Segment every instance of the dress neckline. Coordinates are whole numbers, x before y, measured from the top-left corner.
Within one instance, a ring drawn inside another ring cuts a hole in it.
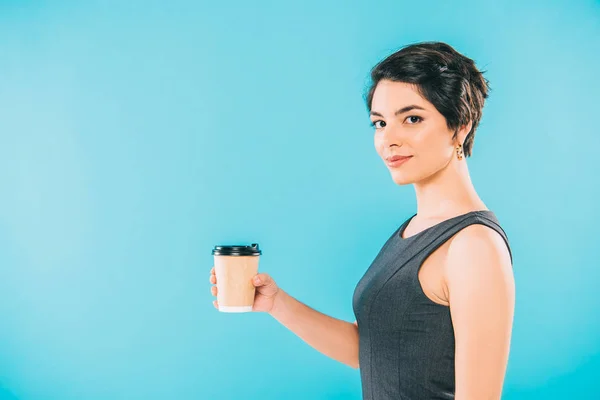
[[[428,231],[433,229],[444,223],[448,222],[473,214],[493,215],[494,213],[490,210],[476,210],[452,217],[447,219],[439,222],[412,235],[406,238],[402,236],[406,228],[410,222],[417,214],[415,214],[404,222],[400,228],[397,235],[398,239],[403,241],[407,241],[417,237]]]

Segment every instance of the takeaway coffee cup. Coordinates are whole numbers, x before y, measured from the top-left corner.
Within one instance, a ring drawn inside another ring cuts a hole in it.
[[[252,283],[252,279],[258,272],[259,259],[262,252],[256,242],[250,246],[240,245],[233,245],[215,246],[212,251],[214,258],[214,263],[218,289],[217,294],[217,299],[220,312],[251,312],[253,307],[255,292],[256,289]]]

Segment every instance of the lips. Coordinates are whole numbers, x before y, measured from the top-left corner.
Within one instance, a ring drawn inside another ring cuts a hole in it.
[[[392,168],[394,167],[398,167],[409,160],[413,156],[404,156],[397,155],[386,158],[386,162],[387,166]]]
[[[395,156],[387,157],[385,161],[392,162],[405,159],[408,158],[412,157],[411,156],[407,156],[393,155]]]

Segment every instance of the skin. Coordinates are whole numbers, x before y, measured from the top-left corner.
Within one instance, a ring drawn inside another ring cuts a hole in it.
[[[425,294],[434,302],[449,307],[455,334],[455,350],[456,400],[477,400],[500,399],[508,358],[514,310],[515,288],[509,251],[501,236],[493,230],[483,225],[470,225],[460,231],[431,254],[424,262],[419,271],[419,281]],[[456,155],[456,145],[462,144],[471,127],[470,123],[454,132],[448,129],[445,118],[409,84],[384,80],[378,83],[373,98],[371,120],[374,124],[374,146],[387,168],[394,182],[400,185],[413,184],[417,199],[417,214],[405,229],[403,237],[408,237],[445,220],[471,211],[487,209],[472,185],[465,156],[460,161]],[[356,320],[353,324],[329,317],[304,305],[280,289],[267,273],[259,273],[253,283],[257,289],[253,311],[268,312],[313,347],[331,357],[358,369],[358,332]],[[391,155],[413,156],[410,160],[398,167],[387,166],[384,159]],[[210,274],[210,283],[217,285],[214,266]],[[412,105],[420,108],[398,113],[396,111]],[[212,286],[211,294],[217,297],[217,286]],[[218,303],[215,299],[212,304],[218,309]]]
[[[514,311],[515,288],[511,262],[507,246],[499,234],[487,226],[475,224],[462,229],[429,257],[423,264],[419,272],[419,281],[426,294],[432,301],[449,307],[455,334],[455,348],[456,400],[482,399],[500,399],[508,359]],[[408,161],[397,167],[387,167],[394,182],[400,185],[413,184],[417,199],[417,214],[405,229],[403,236],[408,237],[442,221],[471,211],[488,209],[477,194],[470,179],[466,158],[458,159],[455,146],[463,143],[472,123],[461,127],[455,132],[448,129],[445,118],[434,106],[421,96],[414,85],[384,80],[378,84],[373,97],[370,119],[374,124],[374,146],[382,160],[391,155],[412,156]],[[396,111],[412,105],[419,107],[399,114]]]

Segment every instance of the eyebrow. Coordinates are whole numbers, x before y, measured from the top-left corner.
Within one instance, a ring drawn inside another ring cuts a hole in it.
[[[417,105],[411,105],[407,106],[397,110],[394,114],[396,116],[401,115],[399,114],[405,113],[414,109],[425,110],[425,109]],[[370,114],[371,115],[383,117],[383,115],[382,114],[375,111],[371,111]]]

